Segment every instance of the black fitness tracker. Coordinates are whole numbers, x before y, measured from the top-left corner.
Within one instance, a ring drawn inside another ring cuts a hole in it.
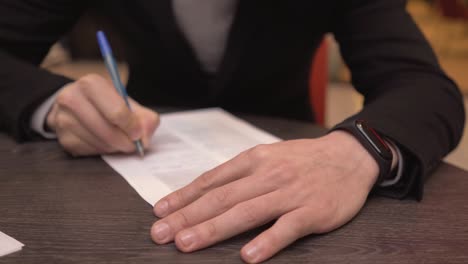
[[[380,135],[363,120],[350,120],[340,124],[334,127],[332,131],[340,130],[344,130],[350,133],[360,142],[376,161],[379,167],[379,175],[376,184],[382,183],[390,173],[393,155],[391,150],[387,144]]]

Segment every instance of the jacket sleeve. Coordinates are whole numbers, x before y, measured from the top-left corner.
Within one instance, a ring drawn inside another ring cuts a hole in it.
[[[350,119],[366,119],[375,129],[395,142],[404,153],[405,165],[403,180],[396,187],[376,189],[377,193],[397,198],[401,198],[410,195],[418,199],[422,199],[424,180],[437,166],[443,157],[456,147],[462,135],[465,119],[465,115],[462,97],[456,85],[441,69],[431,48],[405,9],[406,0],[356,0],[347,2],[347,7],[340,10],[339,18],[333,30],[336,38],[340,45],[341,52],[352,73],[352,84],[365,98],[364,109]]]
[[[60,0],[1,0],[0,5],[0,129],[11,135],[18,141],[30,140],[35,136],[29,125],[29,121],[33,112],[40,103],[65,84],[72,81],[64,77],[56,75],[39,68],[41,62],[48,52],[49,48],[64,34],[72,27],[85,8],[87,1]]]

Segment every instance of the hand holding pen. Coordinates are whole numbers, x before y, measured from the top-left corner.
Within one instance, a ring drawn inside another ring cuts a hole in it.
[[[104,62],[108,70],[115,88],[123,99],[128,109],[132,111],[132,108],[128,100],[128,96],[125,88],[121,81],[120,75],[110,46],[105,35],[102,31],[97,31],[97,38],[98,42]],[[134,143],[139,154],[142,158],[144,155],[144,150],[143,145],[141,139],[135,139]]]
[[[137,150],[134,141],[141,140],[142,145],[147,146],[159,123],[159,115],[148,108],[142,106],[130,98],[127,99],[128,105],[116,89],[112,82],[96,74],[89,74],[63,87],[52,97],[48,100],[52,104],[51,111],[47,114],[46,129],[51,130],[65,150],[74,156],[82,156],[106,154],[119,152],[126,153],[133,153]]]

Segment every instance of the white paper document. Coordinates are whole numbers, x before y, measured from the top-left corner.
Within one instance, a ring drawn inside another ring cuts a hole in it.
[[[24,245],[20,242],[2,232],[0,232],[0,257],[13,253],[17,251],[21,250]]]
[[[204,172],[209,170],[234,157],[241,152],[260,144],[267,144],[276,142],[281,140],[274,136],[254,127],[246,122],[239,119],[219,108],[205,109],[172,113],[161,115],[161,124],[151,141],[151,145],[144,158],[140,158],[136,155],[104,155],[103,159],[114,169],[149,203],[153,205],[161,198],[173,191],[186,185]]]

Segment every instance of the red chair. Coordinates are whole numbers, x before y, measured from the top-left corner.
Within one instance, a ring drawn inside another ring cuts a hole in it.
[[[454,19],[458,19],[468,21],[468,7],[464,5],[458,0],[437,0],[437,5],[439,8],[443,16],[447,18]]]
[[[434,45],[439,47],[439,52],[447,55],[449,54],[453,55],[453,51],[458,42],[458,40],[465,39],[468,32],[468,6],[462,3],[461,0],[436,0],[435,5],[443,19],[443,21],[438,23],[444,27],[437,30],[441,36],[438,37],[437,46],[436,43]]]
[[[309,81],[309,88],[310,102],[314,111],[315,115],[315,119],[317,123],[323,126],[325,125],[325,113],[326,91],[328,84],[328,58],[327,53],[328,51],[327,46],[326,39],[324,39],[321,44],[316,53],[312,64]]]

